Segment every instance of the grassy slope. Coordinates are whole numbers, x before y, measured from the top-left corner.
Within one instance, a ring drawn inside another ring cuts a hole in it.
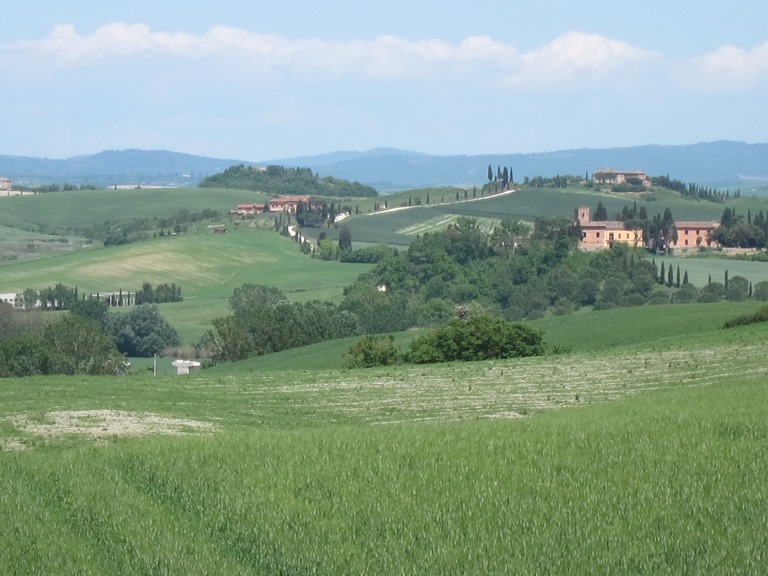
[[[312,260],[298,251],[294,243],[270,231],[233,230],[225,235],[202,233],[178,237],[170,237],[118,247],[92,249],[59,257],[13,264],[0,265],[0,291],[19,292],[27,287],[44,288],[58,282],[78,287],[81,293],[139,289],[145,280],[153,284],[174,283],[182,287],[185,302],[162,305],[162,312],[178,329],[186,341],[194,342],[209,325],[211,319],[227,313],[227,301],[234,289],[245,283],[268,284],[282,289],[291,299],[339,300],[343,288],[370,266]]]
[[[211,373],[171,379],[34,379],[0,381],[0,438],[14,438],[34,449],[0,454],[0,518],[0,571],[22,573],[224,573],[261,574],[446,573],[651,573],[656,574],[759,573],[768,538],[765,533],[768,460],[767,392],[761,348],[768,326],[752,326],[731,331],[716,331],[706,347],[679,334],[657,350],[641,353],[634,347],[560,357],[433,367],[406,367],[360,371],[294,371],[228,375]],[[216,422],[221,428],[215,435],[131,440],[112,436],[102,447],[75,437],[48,440],[17,430],[9,416],[25,413],[40,421],[47,410],[100,408],[143,411]],[[514,413],[527,413],[533,417],[509,420]],[[604,315],[607,329],[616,321]]]
[[[106,221],[118,222],[139,218],[168,217],[184,209],[194,213],[209,208],[226,214],[240,203],[264,201],[265,195],[247,191],[223,189],[174,188],[157,189],[119,190],[84,190],[52,193],[4,199],[0,213],[0,224],[23,229],[61,232],[76,227],[81,228]]]
[[[714,304],[644,306],[589,312],[584,311],[564,316],[555,316],[530,322],[531,326],[544,331],[546,344],[550,350],[554,347],[574,353],[600,353],[616,348],[661,349],[670,346],[678,347],[682,337],[690,344],[698,341],[709,344],[728,337],[732,333],[723,333],[720,328],[725,320],[753,312],[764,303],[754,302],[724,302]],[[344,354],[360,338],[347,338],[284,351],[215,368],[210,373],[234,373],[291,370],[328,370],[341,368]],[[395,334],[397,346],[406,351],[411,341],[425,330],[413,330]]]

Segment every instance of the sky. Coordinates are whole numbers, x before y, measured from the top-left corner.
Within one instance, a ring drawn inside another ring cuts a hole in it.
[[[430,154],[506,154],[658,144],[684,144],[720,140],[768,142],[768,4],[763,0],[737,0],[717,3],[683,0],[606,1],[412,0],[314,0],[183,2],[175,0],[108,2],[101,0],[30,0],[4,5],[0,41],[0,154],[60,158],[128,148],[169,150],[220,158],[254,161],[390,146]]]

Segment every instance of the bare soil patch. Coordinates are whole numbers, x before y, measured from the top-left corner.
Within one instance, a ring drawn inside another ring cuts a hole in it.
[[[135,437],[151,435],[177,435],[214,433],[220,427],[209,422],[169,417],[151,413],[135,413],[113,410],[80,410],[78,411],[58,411],[46,413],[41,421],[36,421],[25,415],[14,416],[9,419],[14,426],[25,433],[48,438],[54,438],[73,435],[97,439],[113,437]]]

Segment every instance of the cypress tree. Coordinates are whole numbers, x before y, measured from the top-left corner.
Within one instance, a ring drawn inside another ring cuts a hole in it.
[[[678,264],[676,271],[676,287],[680,289],[681,283],[680,268]]]
[[[724,287],[727,294],[728,286],[728,272],[726,269],[724,276]]]
[[[667,281],[667,285],[668,287],[672,287],[674,283],[674,271],[671,265],[670,265],[668,269]]]
[[[658,283],[660,284],[664,284],[665,278],[665,265],[664,261],[662,261],[660,273],[658,277]]]
[[[687,270],[685,270],[683,278],[683,283],[684,285],[689,283],[689,279]]]

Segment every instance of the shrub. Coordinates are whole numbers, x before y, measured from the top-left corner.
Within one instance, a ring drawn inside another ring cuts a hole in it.
[[[768,301],[768,281],[760,281],[755,284],[753,290],[753,299],[761,301]]]
[[[402,362],[402,352],[399,347],[394,344],[394,336],[390,335],[386,336],[380,336],[368,335],[348,350],[344,357],[343,368],[365,368],[377,366],[384,366],[398,364]]]
[[[475,316],[465,320],[455,319],[430,333],[413,340],[408,358],[413,363],[432,363],[452,361],[469,361],[534,356],[544,354],[543,333],[521,323],[514,323],[486,316]]]
[[[737,317],[727,321],[723,324],[722,328],[726,329],[741,326],[768,321],[768,306],[765,306],[754,313]]]

